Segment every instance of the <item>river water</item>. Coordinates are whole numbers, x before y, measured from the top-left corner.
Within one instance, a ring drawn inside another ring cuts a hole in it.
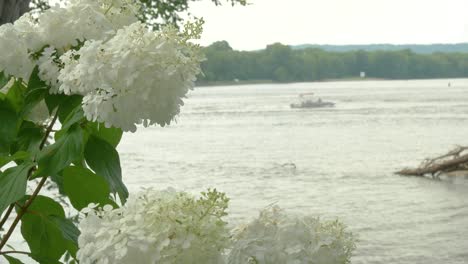
[[[400,177],[392,173],[406,166],[416,166],[424,158],[444,153],[457,144],[468,144],[468,79],[451,80],[337,82],[253,85],[214,87],[197,87],[189,96],[176,123],[166,128],[141,128],[134,134],[126,134],[119,147],[124,174],[124,180],[131,191],[137,191],[141,186],[163,188],[170,186],[194,193],[214,186],[230,196],[230,222],[242,223],[257,215],[259,210],[273,203],[292,212],[317,215],[327,219],[339,218],[360,238],[352,263],[409,263],[413,264],[468,263],[468,179],[462,178],[445,179],[438,181],[426,178]],[[310,109],[290,109],[289,104],[297,101],[299,93],[312,92],[326,100],[336,102],[336,108]]]
[[[118,148],[121,159],[125,182],[133,193],[143,187],[165,188],[170,186],[193,193],[214,187],[227,193],[231,199],[229,220],[233,225],[245,222],[256,216],[260,210],[274,203],[291,212],[320,216],[325,219],[341,219],[359,238],[352,263],[413,264],[468,264],[468,178],[454,178],[438,181],[426,178],[396,176],[393,172],[407,166],[416,166],[424,158],[442,154],[458,144],[468,145],[468,79],[451,80],[337,82],[232,86],[218,87],[197,87],[188,97],[177,122],[169,127],[140,128],[135,134],[125,134]],[[298,94],[310,92],[336,104],[336,108],[308,109],[290,109],[289,104],[298,101]],[[17,248],[28,250],[16,233],[12,242]]]

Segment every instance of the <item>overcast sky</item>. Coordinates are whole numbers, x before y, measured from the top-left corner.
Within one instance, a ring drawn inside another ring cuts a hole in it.
[[[204,18],[206,22],[201,44],[208,45],[215,41],[226,40],[236,49],[247,50],[262,49],[268,44],[279,42],[286,44],[359,44],[382,43],[407,44],[452,43],[468,42],[468,0],[249,0],[251,5],[244,7],[231,7],[227,2],[221,7],[217,7],[209,0],[191,3],[191,13]]]

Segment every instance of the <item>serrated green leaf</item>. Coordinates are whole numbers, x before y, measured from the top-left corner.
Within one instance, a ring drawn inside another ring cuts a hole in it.
[[[115,148],[119,143],[122,137],[123,133],[122,129],[113,127],[108,128],[102,123],[92,122],[88,122],[87,127],[91,133],[92,134],[97,137],[106,141]]]
[[[3,255],[3,257],[5,257],[9,264],[24,264],[24,263],[20,261],[20,260],[13,257],[7,255]]]
[[[23,197],[26,192],[28,174],[29,170],[35,165],[29,162],[18,166],[8,169],[0,175],[0,214],[11,204],[17,201]]]
[[[93,135],[91,135],[86,143],[85,152],[85,158],[88,165],[93,170],[99,175],[103,176],[109,185],[111,193],[118,193],[122,203],[124,203],[128,197],[128,191],[122,180],[122,175],[119,156],[118,152],[108,142]]]
[[[46,147],[39,153],[38,158],[39,168],[35,175],[35,177],[46,175],[52,175],[56,174],[72,163],[72,162],[81,158],[83,154],[83,133],[82,129],[78,126],[72,126],[68,131],[53,144]]]
[[[63,237],[61,230],[57,226],[51,219],[52,216],[57,217],[64,218],[65,214],[62,206],[49,197],[41,196],[37,196],[22,219],[21,232],[24,238],[28,244],[32,254],[31,256],[42,263],[56,263],[66,250],[66,241]]]
[[[111,203],[109,198],[110,194],[108,184],[104,178],[83,167],[73,166],[69,166],[63,172],[64,191],[69,198],[72,205],[78,210],[83,209],[91,203],[101,204],[102,205]]]

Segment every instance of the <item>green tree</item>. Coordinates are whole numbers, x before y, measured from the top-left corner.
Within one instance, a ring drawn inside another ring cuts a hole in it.
[[[182,21],[181,13],[187,12],[190,2],[198,1],[200,0],[136,0],[142,3],[142,9],[139,17],[142,22],[146,23],[156,29],[163,25],[170,24],[178,26]],[[32,0],[32,8],[37,12],[43,11],[50,8],[49,0]],[[247,4],[246,0],[225,0],[233,5],[238,4],[245,5]],[[222,4],[222,0],[211,0],[217,6]],[[29,0],[6,0],[9,1],[31,1]],[[66,0],[58,0],[62,2]]]
[[[309,48],[296,50],[280,43],[269,45],[264,50],[254,51],[236,51],[225,41],[221,41],[204,48],[207,60],[201,65],[205,76],[201,76],[201,81],[230,81],[237,79],[250,81],[263,80],[270,80],[280,82],[290,82],[313,81],[331,79],[357,77],[361,71],[366,72],[367,77],[391,79],[445,78],[468,77],[468,53],[444,53],[422,54],[412,52],[408,49],[391,51],[382,50],[374,51],[365,51],[361,50],[341,52],[329,52],[316,48]]]

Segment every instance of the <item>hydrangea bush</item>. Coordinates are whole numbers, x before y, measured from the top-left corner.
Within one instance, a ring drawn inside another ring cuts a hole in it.
[[[352,238],[339,223],[322,223],[312,218],[293,218],[277,211],[263,211],[259,219],[237,232],[232,241],[225,219],[228,199],[223,194],[211,189],[199,197],[172,190],[158,191],[149,189],[131,196],[122,180],[119,153],[115,150],[124,131],[135,132],[138,126],[167,125],[179,114],[185,95],[193,87],[203,59],[200,47],[191,41],[200,37],[202,21],[188,24],[180,31],[170,26],[158,31],[152,31],[138,21],[136,16],[140,7],[134,0],[72,0],[64,7],[56,6],[35,17],[27,13],[13,24],[0,26],[0,167],[0,262],[21,263],[16,254],[24,254],[42,264],[69,263],[209,263],[307,263],[347,263],[352,251]],[[13,250],[7,243],[17,226],[29,248],[28,252]],[[79,223],[68,218],[62,205],[64,200],[81,213]],[[52,182],[57,186],[60,198],[42,195],[43,186]]]

